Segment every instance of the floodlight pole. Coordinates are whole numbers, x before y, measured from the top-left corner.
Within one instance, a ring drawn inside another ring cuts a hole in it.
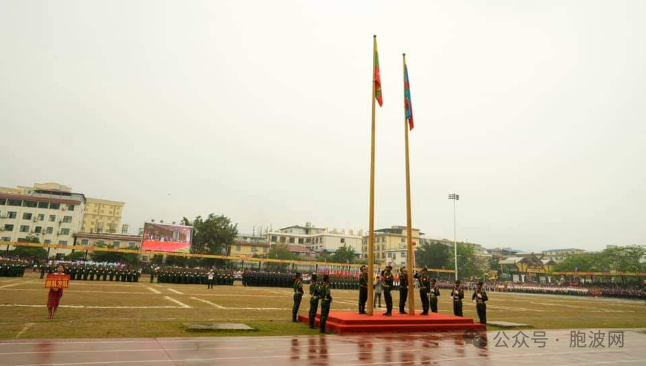
[[[455,279],[457,282],[458,278],[458,272],[457,251],[457,245],[456,224],[456,201],[459,200],[459,195],[454,193],[450,194],[449,194],[448,198],[454,202],[454,257]]]

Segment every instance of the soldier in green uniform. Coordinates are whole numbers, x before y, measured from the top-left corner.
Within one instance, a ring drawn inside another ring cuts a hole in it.
[[[321,287],[321,306],[320,329],[320,333],[326,333],[326,324],[330,309],[332,299],[329,281],[329,276],[324,274],[323,279],[323,283]]]
[[[309,325],[311,329],[315,329],[315,317],[318,309],[319,301],[321,294],[321,286],[317,280],[317,274],[312,274],[311,279],[309,291],[310,293],[310,298],[309,321]]]
[[[386,312],[382,315],[387,316],[392,316],[392,309],[393,305],[391,291],[393,287],[394,278],[391,272],[392,270],[392,266],[387,264],[383,279],[384,277],[384,282],[382,286],[383,288],[384,298],[386,305]]]
[[[485,302],[489,300],[485,290],[483,288],[483,282],[479,281],[477,285],[476,289],[472,296],[472,300],[475,300],[476,302],[477,313],[481,324],[486,324],[486,306]]]
[[[462,317],[463,316],[462,307],[462,299],[464,298],[464,294],[462,288],[460,287],[461,281],[457,280],[451,294],[452,302],[453,300],[453,305],[454,315]]]
[[[429,300],[431,311],[431,312],[436,313],[438,312],[438,301],[437,297],[441,295],[439,289],[436,284],[436,279],[432,278],[430,283],[429,296],[430,296]]]
[[[406,267],[401,267],[400,271],[399,280],[399,310],[400,314],[407,314],[405,307],[408,295],[408,280]]]
[[[304,292],[302,284],[302,278],[300,273],[296,273],[296,277],[294,281],[293,288],[294,292],[293,299],[292,322],[298,322],[297,315],[298,317],[298,312],[302,299]]]
[[[369,280],[367,270],[367,268],[364,264],[360,269],[361,273],[359,279],[359,314],[366,314],[365,308],[368,297],[368,288]]]
[[[419,293],[422,304],[422,311],[421,315],[428,315],[429,307],[429,300],[428,296],[430,284],[428,276],[428,271],[426,266],[417,274],[416,278],[418,278],[419,284]]]

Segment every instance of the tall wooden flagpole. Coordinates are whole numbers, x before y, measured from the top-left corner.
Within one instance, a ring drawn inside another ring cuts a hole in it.
[[[407,263],[409,291],[408,294],[408,309],[411,316],[415,316],[415,310],[414,295],[415,289],[413,280],[414,262],[414,255],[412,241],[412,224],[411,205],[410,182],[409,149],[409,132],[408,119],[406,111],[406,96],[405,94],[404,117],[405,141],[405,163],[406,185],[407,226]],[[403,57],[403,74],[405,83],[406,83],[406,58],[404,52]],[[404,91],[406,94],[406,85],[405,85]]]
[[[373,296],[374,266],[374,205],[375,195],[374,191],[375,187],[375,138],[376,124],[375,120],[376,106],[376,100],[375,96],[376,88],[375,72],[377,47],[376,34],[373,37],[373,59],[371,96],[372,104],[371,148],[370,184],[369,215],[369,223],[368,254],[368,287],[367,314],[372,317],[373,313]]]

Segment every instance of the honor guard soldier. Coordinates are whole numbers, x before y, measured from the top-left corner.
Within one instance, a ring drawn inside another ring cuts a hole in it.
[[[315,318],[318,308],[319,300],[321,297],[321,286],[317,280],[317,274],[312,274],[311,278],[310,289],[309,287],[310,297],[309,322],[310,329],[315,329]]]
[[[400,271],[399,280],[399,310],[400,314],[407,314],[405,307],[408,295],[408,282],[407,271],[406,267],[401,267]]]
[[[452,302],[453,300],[453,305],[454,315],[462,317],[463,316],[462,307],[462,299],[464,298],[464,294],[462,288],[460,287],[461,281],[457,280],[451,294]]]
[[[386,312],[382,315],[387,316],[392,316],[392,307],[393,307],[391,291],[392,289],[394,280],[391,272],[392,270],[392,266],[387,264],[383,279],[384,277],[383,286],[384,298],[386,305]]]
[[[293,322],[298,322],[297,317],[302,298],[304,293],[302,283],[302,278],[300,273],[296,273],[296,277],[293,286],[294,293],[293,298],[292,321]]]
[[[320,329],[320,333],[326,333],[326,322],[329,314],[330,308],[332,302],[332,298],[331,293],[329,281],[329,275],[323,275],[323,283],[321,287],[321,306]]]
[[[367,271],[367,268],[364,264],[360,269],[361,272],[359,280],[359,314],[366,314],[365,308],[368,297],[368,289],[369,279]]]
[[[489,300],[485,290],[483,288],[483,282],[479,281],[477,285],[476,289],[472,296],[472,300],[475,300],[476,302],[477,313],[481,324],[486,324],[486,306],[485,302]]]
[[[423,313],[422,311],[421,315],[428,315],[429,309],[429,298],[428,298],[430,283],[428,276],[428,270],[426,266],[415,276],[419,282],[419,295],[421,300]]]
[[[439,289],[436,284],[436,279],[432,278],[430,281],[429,297],[429,301],[431,310],[431,312],[436,313],[438,312],[438,301],[437,297],[441,295]]]

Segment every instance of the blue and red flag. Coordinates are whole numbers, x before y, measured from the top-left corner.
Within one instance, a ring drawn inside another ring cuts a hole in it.
[[[405,108],[405,116],[409,123],[409,128],[411,131],[414,127],[414,123],[412,105],[410,87],[407,66],[408,65],[404,64],[404,86]]]

